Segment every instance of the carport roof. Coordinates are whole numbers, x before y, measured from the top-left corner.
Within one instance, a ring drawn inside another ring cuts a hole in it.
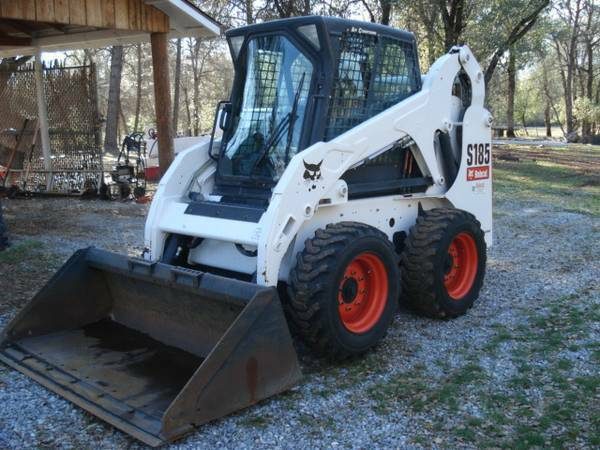
[[[168,33],[170,37],[181,37],[185,36],[208,37],[220,35],[223,26],[187,0],[1,0],[0,5],[0,57],[34,54],[38,49],[42,51],[55,51],[78,48],[94,48],[120,44],[124,45],[139,42],[148,41],[152,33]]]

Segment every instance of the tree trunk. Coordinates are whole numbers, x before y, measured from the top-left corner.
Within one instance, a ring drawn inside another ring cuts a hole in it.
[[[507,72],[508,78],[507,110],[507,137],[515,137],[514,124],[514,105],[516,85],[516,59],[514,50],[511,48],[509,51],[509,56]]]
[[[586,50],[588,63],[587,74],[587,96],[593,103],[594,99],[594,48],[591,41],[586,43]]]
[[[181,37],[177,41],[176,59],[174,79],[174,89],[173,112],[173,132],[177,135],[179,115],[180,94],[181,84]]]
[[[587,65],[585,83],[585,90],[581,95],[588,98],[593,105],[593,86],[594,76],[593,53],[593,49],[592,34],[591,30],[592,26],[592,19],[593,9],[589,8],[588,25],[586,30],[585,43],[585,50],[587,61]],[[589,121],[585,121],[582,125],[582,136],[592,136],[592,123]]]
[[[381,18],[381,24],[385,25],[389,25],[391,16],[391,11],[392,7],[391,0],[380,0],[381,2],[381,11],[382,9]]]
[[[114,153],[118,148],[118,143],[117,139],[120,98],[120,86],[123,61],[123,46],[113,46],[112,51],[107,110],[106,117],[105,132],[104,151]]]
[[[568,61],[566,73],[565,92],[565,106],[566,126],[566,130],[567,134],[571,133],[575,131],[575,127],[573,111],[573,85],[574,69],[573,65],[575,60],[574,55],[573,51],[573,57],[569,56]]]
[[[551,122],[551,117],[550,106],[547,100],[546,105],[544,111],[544,121],[546,129],[546,137],[552,137]]]
[[[120,127],[124,135],[128,135],[129,133],[127,123],[122,106],[122,105],[119,101],[119,107]],[[119,138],[118,142],[122,142],[122,138],[120,135]]]
[[[188,136],[192,136],[192,127],[191,110],[189,96],[189,92],[188,90],[185,86],[183,89],[184,93],[184,99],[186,111],[187,125],[187,131],[186,135]]]
[[[453,46],[457,44],[462,33],[464,31],[466,19],[465,14],[465,0],[437,0],[437,5],[441,12],[444,29],[444,40],[445,50],[448,51]]]
[[[310,15],[311,11],[311,4],[310,0],[304,0],[303,7],[303,15],[307,16]]]
[[[575,126],[575,120],[573,112],[574,89],[574,80],[577,63],[577,44],[580,32],[581,0],[575,0],[575,10],[572,14],[572,21],[571,32],[567,54],[567,58],[565,94],[565,103],[566,131],[568,135],[576,131]]]
[[[423,25],[425,32],[425,36],[427,51],[427,60],[430,68],[437,58],[435,45],[437,36],[437,30],[439,18],[440,16],[439,9],[435,7],[435,3],[431,1],[422,2],[415,2],[415,10],[419,20]]]
[[[192,105],[193,109],[192,111],[193,121],[192,128],[194,137],[199,135],[200,121],[200,73],[202,69],[203,63],[201,64],[199,60],[200,56],[200,43],[199,39],[195,39],[193,48],[192,63],[193,86],[192,87]]]
[[[246,22],[248,24],[253,24],[254,22],[254,17],[253,0],[246,0],[245,2]]]
[[[151,33],[151,43],[153,71],[155,110],[159,143],[159,164],[161,176],[165,174],[174,157],[174,147],[171,112],[172,108],[170,93],[168,56],[168,37],[167,33]]]
[[[136,85],[136,100],[135,111],[134,124],[133,131],[139,131],[139,126],[141,107],[142,85],[142,48],[141,44],[137,44],[137,62]]]

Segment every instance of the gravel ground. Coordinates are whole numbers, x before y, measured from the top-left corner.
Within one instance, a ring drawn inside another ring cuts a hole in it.
[[[402,309],[385,340],[375,351],[359,360],[337,365],[314,359],[298,344],[304,376],[302,383],[291,391],[203,427],[172,447],[177,449],[216,448],[368,448],[547,447],[596,448],[600,447],[599,320],[600,224],[598,217],[566,211],[536,200],[526,201],[496,200],[494,246],[489,252],[486,279],[479,301],[466,316],[450,321],[427,320]],[[4,325],[65,259],[77,248],[92,245],[137,256],[142,250],[143,221],[148,205],[55,199],[6,201],[5,214],[16,248],[27,256],[19,259],[0,259],[0,288],[13,299],[1,302],[0,325]],[[26,377],[0,364],[0,448],[142,448],[141,444],[54,395]]]

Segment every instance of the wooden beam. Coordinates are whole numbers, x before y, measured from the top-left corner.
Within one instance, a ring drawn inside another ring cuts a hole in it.
[[[17,20],[12,20],[6,19],[8,20],[3,20],[2,22],[11,28],[16,32],[19,32],[25,34],[29,36],[33,36],[33,34],[36,30],[31,27],[26,25],[26,22],[22,22]]]
[[[28,47],[26,46],[31,46],[32,40],[30,37],[17,37],[6,35],[0,35],[0,46],[23,46]]]
[[[55,15],[54,0],[36,0],[36,21],[41,22],[55,22]]]
[[[23,6],[19,0],[5,0],[0,2],[0,11],[3,17],[7,18],[14,17],[20,18],[23,14],[22,10],[22,6]]]
[[[35,0],[0,0],[0,13],[3,18],[12,18],[22,20],[36,20],[36,5]]]
[[[66,33],[69,29],[69,26],[67,25],[55,23],[47,23],[48,27],[59,31],[62,33]]]
[[[55,16],[56,22],[64,24],[70,24],[69,7],[69,0],[54,0]]]
[[[161,176],[165,173],[174,158],[174,136],[172,126],[172,109],[170,93],[169,68],[168,55],[168,33],[151,33],[151,41],[155,103],[155,112],[159,143],[159,164]]]
[[[103,0],[102,5],[102,28],[115,28],[115,0]]]
[[[86,0],[86,19],[87,25],[91,26],[100,27],[102,26],[102,21],[103,17],[102,12],[102,7],[101,0]]]
[[[140,3],[136,0],[128,0],[128,28],[131,30],[136,30],[141,28],[141,7]]]
[[[86,8],[86,4],[85,0],[69,0],[69,9],[70,23],[74,25],[87,25]]]
[[[117,0],[115,3],[115,27],[118,29],[128,29],[129,20],[128,15],[129,17],[129,4],[128,0]]]
[[[21,2],[22,14],[22,18],[25,20],[36,20],[36,4],[35,0],[18,0]]]

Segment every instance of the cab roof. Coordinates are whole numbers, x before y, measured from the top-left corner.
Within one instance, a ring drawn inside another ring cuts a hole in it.
[[[283,29],[296,28],[300,26],[313,24],[320,28],[324,28],[328,34],[340,34],[349,28],[354,27],[369,32],[374,32],[380,35],[386,36],[409,42],[414,42],[415,38],[414,34],[410,32],[392,27],[375,23],[325,16],[318,16],[314,15],[281,19],[255,24],[248,25],[230,30],[225,33],[227,37],[280,30]]]

